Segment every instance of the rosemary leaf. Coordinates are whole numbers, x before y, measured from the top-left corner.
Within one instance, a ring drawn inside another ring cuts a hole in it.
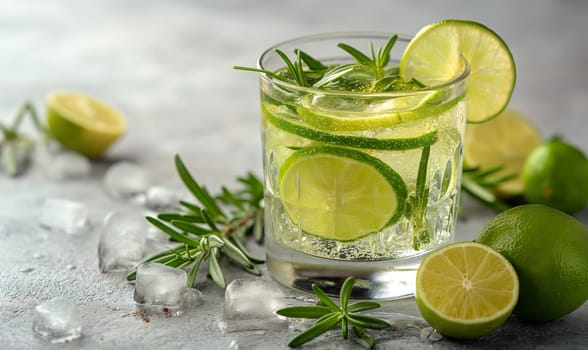
[[[217,255],[219,251],[219,247],[215,247],[211,249],[209,260],[209,272],[213,280],[218,286],[222,288],[226,288],[226,281],[223,273],[218,261]]]
[[[218,216],[222,217],[226,217],[219,207],[215,201],[205,188],[198,185],[188,170],[185,166],[179,155],[176,155],[175,160],[177,170],[180,177],[183,182],[190,191],[214,217]]]
[[[333,311],[339,311],[340,309],[324,292],[321,288],[314,284],[313,283],[312,288],[313,290],[321,302],[322,302]]]
[[[354,314],[346,314],[350,322],[355,325],[363,328],[378,329],[384,329],[392,327],[387,321],[368,316],[359,314],[352,313]]]
[[[338,324],[342,316],[337,313],[331,313],[328,317],[319,322],[316,323],[311,327],[291,340],[288,344],[289,347],[297,347],[315,338],[324,333]]]
[[[296,49],[295,52],[309,68],[309,69],[314,70],[320,71],[321,70],[327,69],[327,67],[321,63],[321,62],[302,50]]]
[[[341,320],[341,329],[343,338],[346,339],[348,338],[348,322],[349,322],[347,317],[343,317]]]
[[[352,313],[369,310],[374,309],[380,307],[380,304],[376,302],[370,301],[359,301],[349,305],[347,309],[348,312]]]
[[[213,232],[211,230],[201,227],[190,222],[183,221],[179,220],[171,220],[170,223],[174,226],[186,232],[192,233],[199,236],[209,234]]]
[[[336,45],[348,53],[361,65],[369,67],[374,67],[374,62],[367,56],[360,51],[353,47],[349,45],[342,43],[338,43],[340,44]]]
[[[306,318],[311,319],[320,318],[330,313],[333,313],[331,309],[325,306],[293,306],[278,310],[275,312],[279,315],[292,318]]]
[[[343,311],[347,310],[347,308],[350,296],[352,292],[353,285],[355,284],[355,278],[347,278],[344,282],[341,288],[340,293],[340,306]]]
[[[176,231],[159,220],[153,217],[146,217],[147,220],[152,224],[169,235],[175,240],[182,243],[186,244],[192,247],[197,247],[200,245],[200,241],[191,238],[183,234]]]
[[[375,342],[372,335],[367,332],[364,328],[357,326],[353,326],[354,331],[360,342],[363,346],[369,349],[373,348],[375,344]]]
[[[398,35],[393,35],[388,41],[384,48],[378,55],[378,67],[382,68],[388,64],[390,58],[390,54],[391,50],[396,42],[398,37]]]
[[[205,223],[205,221],[201,216],[197,215],[187,215],[171,213],[161,213],[157,215],[158,220],[159,219],[168,222],[170,222],[174,220],[179,221],[193,223]]]
[[[198,252],[197,255],[193,256],[194,262],[188,275],[187,288],[191,288],[194,286],[198,271],[202,262],[208,258],[208,252],[204,253],[205,252]]]

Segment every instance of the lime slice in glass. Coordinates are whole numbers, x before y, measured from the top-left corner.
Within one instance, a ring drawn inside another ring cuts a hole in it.
[[[282,202],[291,220],[306,233],[327,239],[341,241],[352,241],[382,229],[396,222],[404,212],[407,189],[402,179],[395,171],[382,161],[362,152],[350,149],[328,146],[305,147],[294,152],[285,162],[280,169],[279,178],[279,190]]]
[[[438,137],[436,130],[415,137],[405,138],[373,138],[361,136],[347,135],[326,132],[312,128],[298,120],[295,112],[290,111],[284,106],[278,107],[272,104],[266,103],[262,103],[262,112],[265,119],[276,128],[286,131],[290,133],[310,140],[328,144],[344,146],[365,149],[392,150],[405,150],[425,147],[433,145],[437,141]]]
[[[467,122],[482,122],[496,116],[507,106],[515,86],[516,72],[513,57],[507,45],[495,32],[480,23],[464,20],[445,20],[424,27],[416,35],[408,45],[400,61],[400,74],[404,80],[416,79],[427,86],[443,84],[457,77],[463,69],[462,64],[462,55],[470,66],[470,75],[468,80],[466,97],[467,105]]]
[[[516,271],[506,258],[485,245],[471,242],[463,242],[449,245],[430,253],[423,260],[417,272],[416,283],[416,301],[424,319],[442,334],[459,339],[474,339],[490,333],[502,325],[510,315],[518,301],[519,283]]]
[[[52,136],[65,147],[81,153],[91,158],[99,157],[114,142],[126,131],[127,123],[123,115],[112,107],[92,97],[78,93],[66,92],[57,92],[49,95],[46,100],[47,116],[47,127]]]
[[[320,102],[323,97],[308,95],[301,100],[297,110],[303,121],[316,128],[327,131],[349,131],[376,130],[428,117],[432,117],[455,105],[455,103],[445,104],[443,108],[432,109],[427,103],[437,93],[430,91],[422,91],[404,95],[399,93],[395,98],[389,98],[373,99],[372,103],[367,103],[362,111],[354,110],[346,110],[338,106],[331,107]]]

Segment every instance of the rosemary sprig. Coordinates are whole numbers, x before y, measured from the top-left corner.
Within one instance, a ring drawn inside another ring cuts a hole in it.
[[[388,41],[384,48],[380,48],[375,52],[372,44],[370,42],[370,50],[371,58],[355,48],[349,45],[343,43],[339,43],[338,46],[339,47],[351,55],[359,65],[369,68],[373,73],[377,81],[378,80],[383,78],[385,72],[384,68],[388,63],[390,59],[390,52],[398,37],[397,35],[393,35]]]
[[[263,69],[243,66],[232,66],[235,69],[265,73],[272,78],[305,87],[323,88],[329,84],[344,79],[352,73],[356,76],[350,79],[356,79],[365,80],[365,91],[381,92],[386,91],[397,91],[424,87],[423,84],[414,79],[406,82],[399,77],[397,67],[389,66],[391,50],[398,39],[398,35],[393,35],[387,42],[385,46],[375,50],[370,42],[370,53],[366,55],[359,50],[345,43],[340,43],[336,45],[350,55],[356,63],[327,66],[304,51],[295,48],[296,60],[291,60],[282,50],[275,49],[276,54],[285,62],[285,69],[274,72]],[[358,79],[358,74],[363,77]]]
[[[430,235],[426,215],[429,190],[426,186],[426,179],[429,159],[430,157],[430,146],[425,146],[422,151],[417,174],[415,194],[410,204],[411,208],[410,213],[414,227],[413,242],[413,250],[420,250],[421,244],[426,244],[430,242]]]
[[[237,179],[242,186],[239,190],[231,191],[223,186],[221,194],[215,197],[203,186],[196,182],[178,155],[175,156],[175,165],[180,178],[196,199],[197,203],[180,201],[181,210],[176,213],[162,213],[154,217],[146,217],[147,221],[170,236],[170,239],[179,243],[176,247],[159,253],[148,258],[143,262],[156,262],[180,269],[189,269],[188,280],[188,288],[194,285],[200,266],[204,263],[208,263],[208,273],[217,285],[224,288],[227,283],[219,261],[223,255],[251,274],[258,275],[262,274],[255,265],[265,262],[250,255],[244,244],[245,235],[252,232],[257,242],[263,241],[263,186],[260,180],[251,173]],[[132,282],[136,277],[136,270],[127,275],[127,279]]]
[[[360,339],[372,349],[374,342],[373,338],[365,329],[385,329],[392,326],[384,320],[360,314],[360,312],[373,309],[380,307],[379,303],[371,301],[360,301],[350,304],[349,301],[355,281],[354,277],[349,277],[344,282],[340,291],[340,305],[338,305],[331,299],[317,285],[313,284],[312,288],[319,300],[316,306],[297,306],[281,309],[275,312],[280,315],[292,318],[299,318],[318,319],[312,326],[297,336],[290,340],[288,347],[297,347],[308,342],[340,324],[343,338],[348,339],[349,325],[353,329],[356,335]]]
[[[33,147],[33,143],[30,139],[19,132],[19,128],[25,117],[29,116],[36,128],[42,133],[46,133],[46,129],[41,123],[33,104],[30,102],[24,102],[20,107],[11,125],[7,127],[0,122],[0,130],[4,138],[0,143],[2,159],[2,165],[5,172],[10,176],[16,176],[21,173],[29,162]]]
[[[491,188],[510,180],[517,176],[516,174],[508,174],[491,180],[490,177],[503,170],[502,165],[485,170],[483,170],[478,167],[468,168],[464,168],[462,174],[462,181],[461,186],[462,190],[470,195],[485,205],[499,212],[509,209],[511,206],[499,199],[491,190]]]

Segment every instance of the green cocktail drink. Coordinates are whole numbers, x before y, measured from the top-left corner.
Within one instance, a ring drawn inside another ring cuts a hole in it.
[[[387,59],[374,54],[373,66],[357,62],[345,45],[337,47],[341,42],[357,47],[381,47],[380,56],[392,45],[389,35],[365,34],[311,36],[283,43],[267,51],[260,59],[259,67],[277,75],[261,74],[261,98],[264,171],[266,191],[266,247],[268,268],[274,278],[284,284],[304,289],[315,283],[332,293],[337,293],[340,283],[348,276],[355,276],[364,287],[353,292],[356,298],[397,298],[414,293],[414,273],[423,254],[450,241],[453,237],[460,182],[463,140],[466,116],[465,83],[469,71],[465,59],[460,71],[448,82],[430,88],[415,80],[405,81],[399,76],[398,59],[409,41],[401,38],[394,42]],[[300,50],[300,63],[291,57],[293,69],[305,63],[304,86],[287,81],[297,73],[286,69],[281,53]]]

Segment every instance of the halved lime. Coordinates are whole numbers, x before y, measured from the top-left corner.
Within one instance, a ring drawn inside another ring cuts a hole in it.
[[[542,143],[542,136],[531,122],[518,113],[511,109],[506,109],[497,117],[482,124],[471,124],[467,126],[464,150],[464,163],[466,167],[479,167],[481,171],[501,166],[502,170],[487,178],[490,182],[504,176],[515,175],[511,180],[501,183],[494,189],[497,194],[503,197],[511,197],[521,195],[523,191],[522,173],[525,162],[530,152]]]
[[[112,107],[92,97],[83,94],[70,92],[56,92],[49,95],[46,100],[47,116],[47,127],[52,136],[65,147],[79,152],[91,158],[99,157],[114,142],[126,131],[127,122],[123,115]]]
[[[394,98],[386,98],[381,101],[374,101],[365,107],[364,111],[350,111],[339,108],[329,108],[313,105],[311,95],[305,96],[298,105],[297,110],[303,121],[316,128],[327,131],[348,131],[377,130],[412,121],[436,116],[456,105],[463,97],[459,97],[441,104],[435,101],[437,93],[432,91],[420,91],[404,95],[400,93]]]
[[[463,69],[462,64],[462,55],[470,66],[470,75],[468,80],[466,97],[467,103],[467,122],[482,122],[496,116],[507,106],[515,86],[516,72],[513,57],[507,45],[495,32],[480,23],[464,20],[445,20],[424,27],[416,34],[407,47],[400,61],[400,73],[404,80],[409,80],[414,78],[428,86],[443,84],[458,76]]]
[[[472,242],[462,242],[449,245],[432,252],[424,258],[417,272],[416,283],[416,298],[417,304],[425,320],[442,334],[459,339],[474,339],[490,333],[502,325],[512,312],[518,300],[519,284],[517,273],[507,259],[487,246]]]
[[[305,147],[295,152],[281,166],[279,174],[279,190],[282,202],[291,220],[305,232],[322,238],[340,241],[351,241],[381,230],[397,221],[404,212],[407,189],[400,175],[382,161],[362,152],[350,149],[330,146]]]
[[[322,143],[366,149],[393,150],[405,150],[419,148],[432,145],[437,141],[438,136],[436,131],[429,132],[419,136],[410,138],[377,138],[331,133],[312,128],[302,123],[296,119],[296,113],[283,110],[288,108],[284,106],[280,107],[267,103],[262,103],[262,112],[267,121],[275,127],[296,135],[315,141]],[[286,118],[286,114],[291,114],[287,117]]]

